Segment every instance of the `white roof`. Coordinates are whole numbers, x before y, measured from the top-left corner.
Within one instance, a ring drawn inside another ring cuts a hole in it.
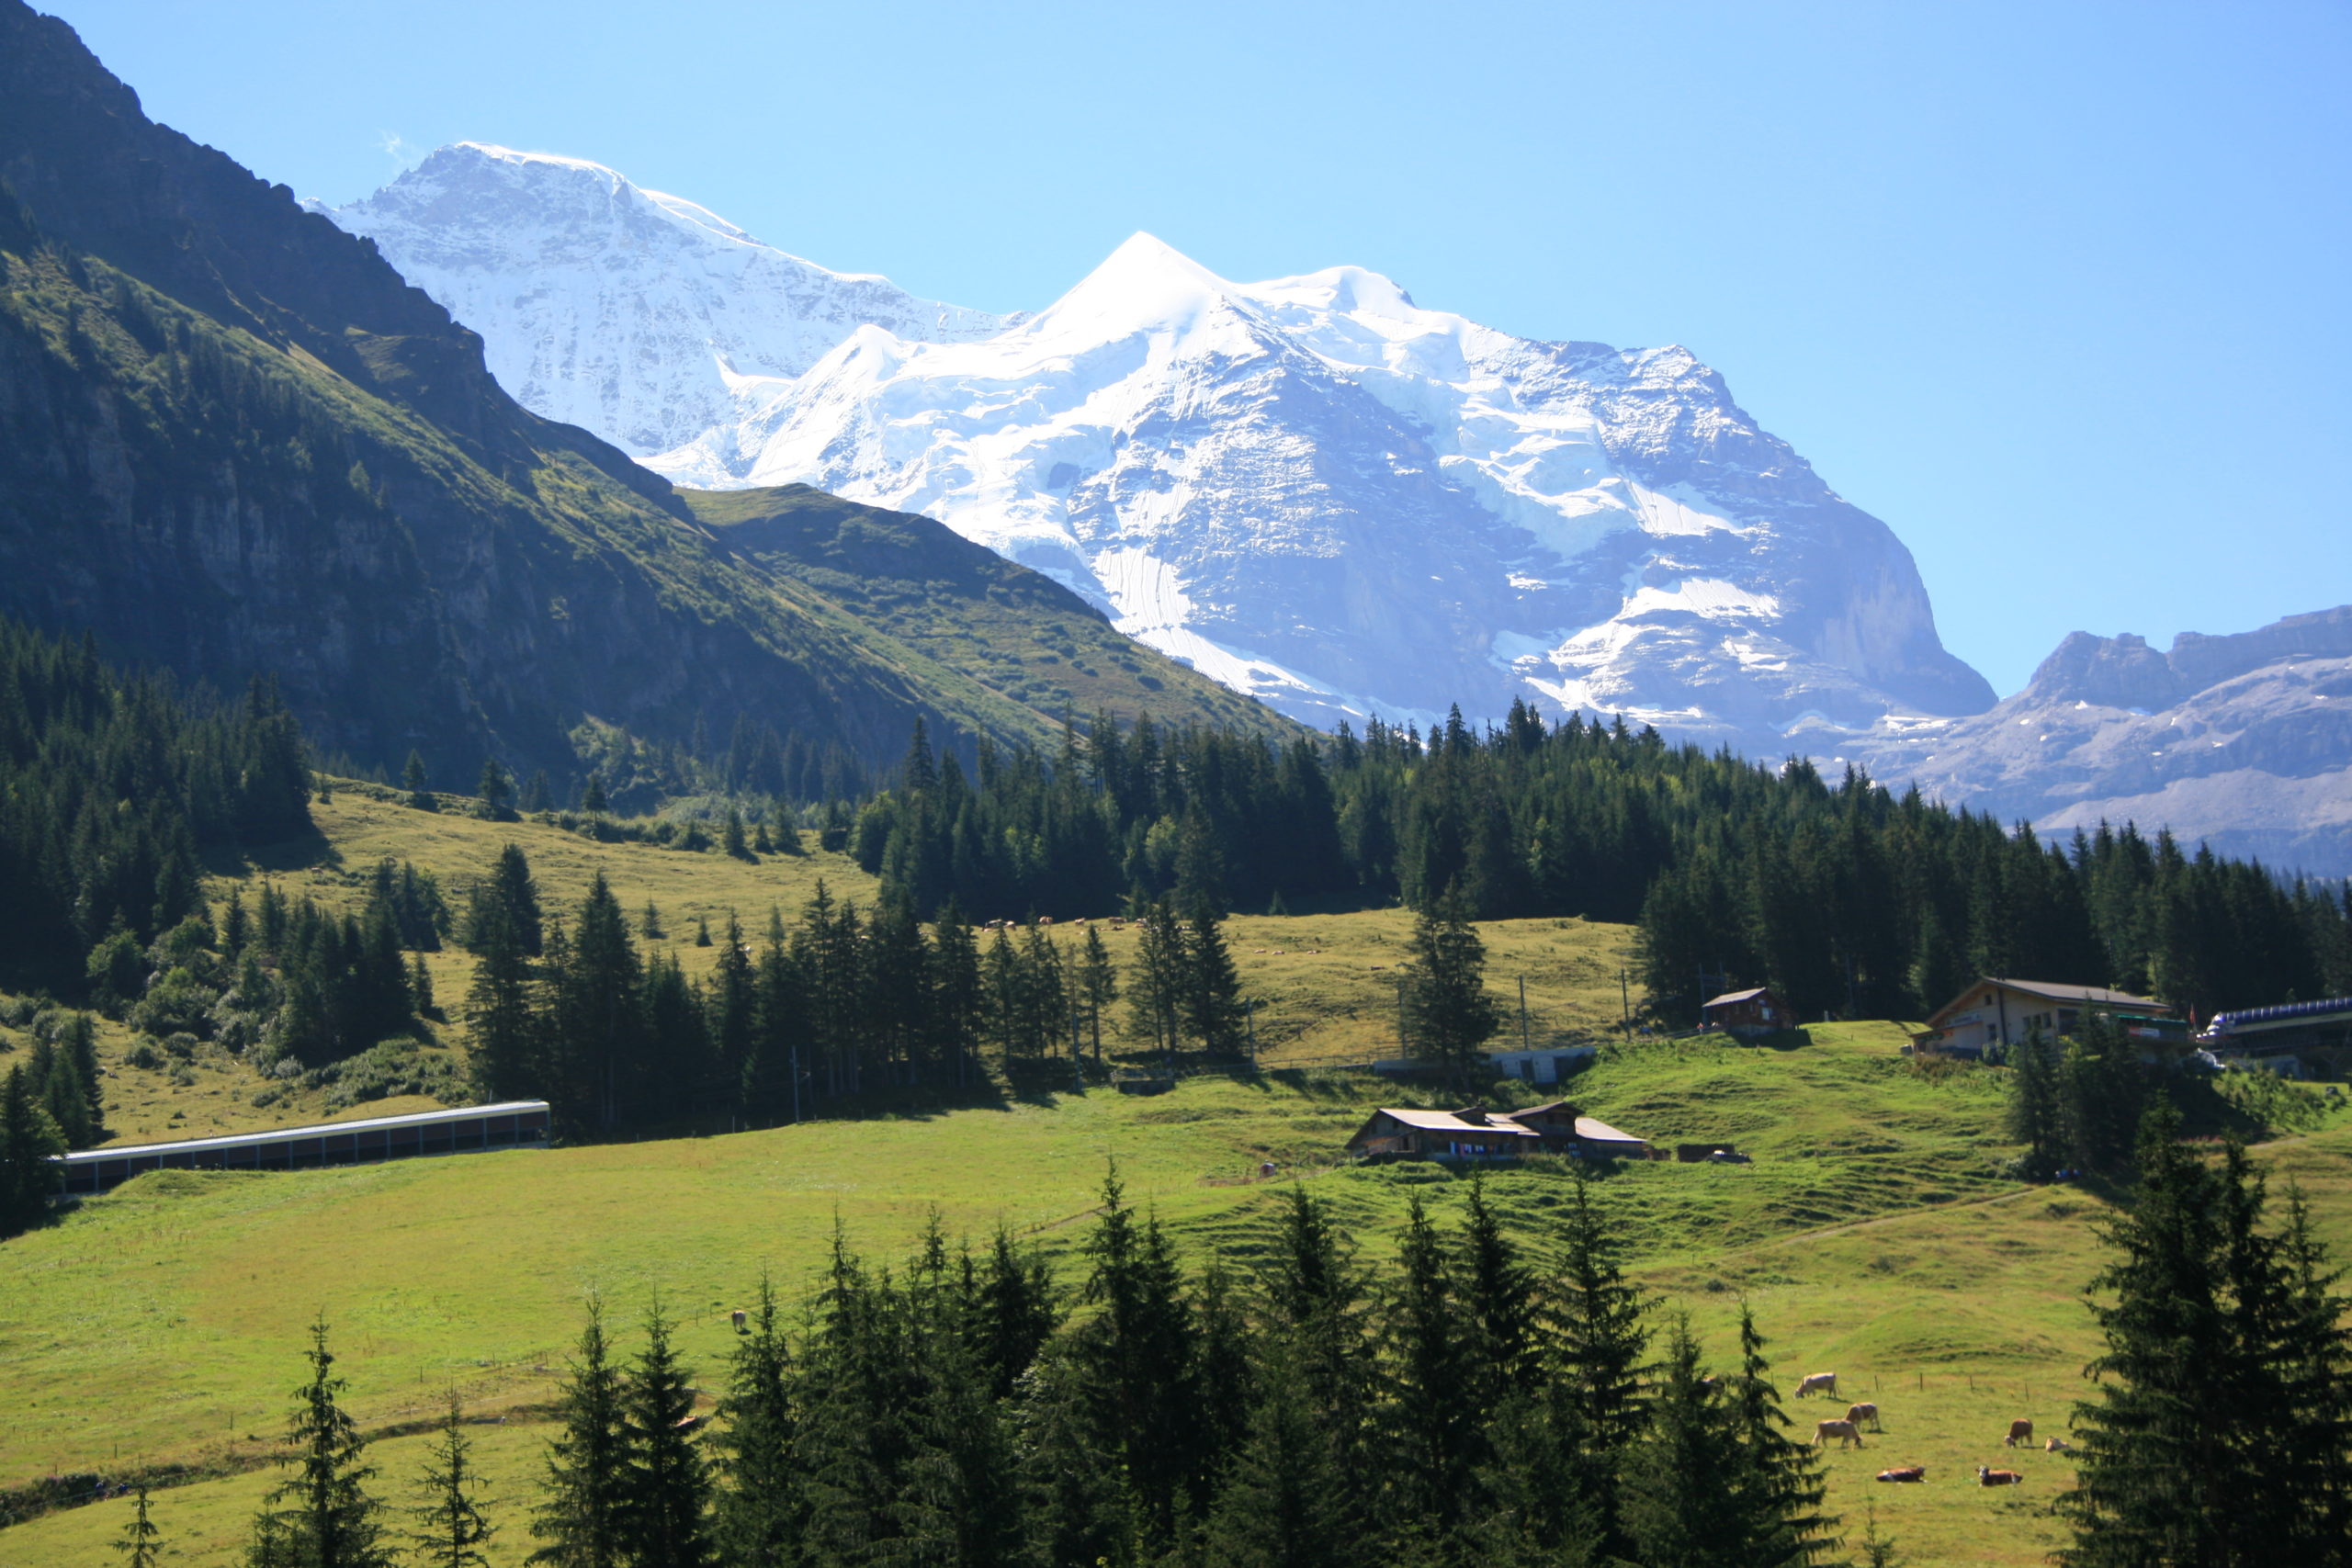
[[[111,1145],[72,1153],[62,1157],[65,1164],[82,1164],[154,1155],[278,1143],[377,1129],[433,1124],[549,1110],[545,1100],[526,1100],[284,1128],[138,1145]]]
[[[1645,1141],[1634,1135],[1619,1130],[1594,1118],[1579,1116],[1575,1121],[1576,1135],[1581,1139],[1597,1142],[1618,1142],[1639,1144]]]
[[[1446,1111],[1381,1108],[1377,1113],[1420,1130],[1452,1134],[1498,1134],[1506,1136],[1540,1137],[1536,1132],[1509,1121],[1498,1119],[1482,1123],[1464,1121],[1457,1113]]]

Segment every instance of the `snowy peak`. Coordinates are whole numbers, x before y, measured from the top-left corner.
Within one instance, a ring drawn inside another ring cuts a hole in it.
[[[1718,376],[1688,351],[1530,341],[1419,303],[1392,278],[1348,265],[1247,284],[1224,278],[1149,233],[1136,233],[1034,318],[993,318],[910,298],[881,279],[838,275],[775,249],[695,204],[644,190],[594,164],[466,143],[444,151],[368,202],[337,213],[487,340],[492,369],[533,409],[589,425],[681,483],[714,487],[805,483],[866,503],[929,515],[1087,596],[1130,634],[1303,719],[1500,715],[1515,696],[1554,711],[1599,709],[1769,755],[1900,718],[1978,712],[1993,701],[1982,680],[1942,649],[1912,558],[1883,525],[1845,502],[1735,403]]]
[[[542,415],[586,426],[640,457],[677,446],[729,418],[742,378],[797,378],[862,325],[878,325],[905,341],[959,341],[1000,333],[1010,319],[914,298],[878,276],[837,273],[764,243],[696,202],[635,186],[617,172],[594,162],[471,141],[445,146],[369,198],[326,213],[345,229],[371,237],[390,263],[484,338],[491,370],[517,399]]]

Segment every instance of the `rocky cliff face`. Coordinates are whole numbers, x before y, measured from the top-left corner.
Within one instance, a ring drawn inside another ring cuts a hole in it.
[[[1980,716],[1917,730],[1863,753],[1878,777],[2057,832],[2128,819],[2281,868],[2331,876],[2352,874],[2352,607],[2345,605],[2235,636],[2183,635],[2163,654],[2132,635],[2104,638],[2075,633],[2041,666],[2028,689]]]
[[[897,755],[916,716],[962,734],[1051,737],[1060,718],[911,650],[798,579],[735,555],[657,478],[588,432],[540,419],[514,403],[484,367],[480,341],[356,238],[217,153],[153,122],[62,23],[0,0],[0,609],[51,627],[95,629],[109,651],[232,689],[255,671],[275,671],[321,744],[393,767],[415,745],[445,783],[469,781],[486,750],[518,764],[571,771],[571,731],[590,715],[652,740],[683,741],[698,725],[724,736],[739,716],[878,759]],[[1160,661],[1169,717],[1223,697],[1204,682]]]

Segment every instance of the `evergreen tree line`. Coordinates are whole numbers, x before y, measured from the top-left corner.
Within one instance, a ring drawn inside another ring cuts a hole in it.
[[[466,1564],[487,1531],[526,1526],[549,1568],[791,1568],[880,1563],[1331,1568],[1377,1555],[1412,1564],[1621,1564],[1672,1568],[1815,1563],[1836,1549],[1817,1451],[1792,1439],[1755,1324],[1743,1314],[1736,1360],[1717,1376],[1685,1324],[1654,1337],[1649,1302],[1623,1279],[1615,1237],[1578,1184],[1558,1251],[1539,1256],[1511,1238],[1476,1184],[1458,1226],[1441,1226],[1415,1201],[1393,1262],[1368,1267],[1324,1203],[1294,1190],[1267,1257],[1250,1278],[1185,1265],[1159,1220],[1128,1205],[1114,1172],[1083,1249],[1084,1279],[1066,1292],[1035,1253],[1001,1231],[987,1247],[951,1246],[934,1224],[901,1266],[876,1267],[838,1236],[811,1303],[794,1314],[763,1280],[729,1367],[715,1421],[698,1436],[692,1381],[657,1303],[633,1357],[616,1349],[594,1303],[571,1360],[536,1496],[487,1499],[469,1470],[454,1413],[418,1489],[416,1562]],[[288,1477],[255,1524],[254,1568],[386,1568],[397,1559],[320,1331],[287,1440]]]
[[[859,863],[923,913],[954,900],[984,913],[1094,913],[1170,898],[1181,908],[1285,908],[1285,900],[1335,894],[1431,907],[1451,893],[1472,919],[1542,915],[1640,922],[1643,980],[1660,1016],[1686,1021],[1713,987],[1771,983],[1803,1016],[1923,1016],[1980,973],[2111,985],[2197,1012],[2352,993],[2352,891],[2284,883],[2256,863],[2225,860],[2124,825],[2052,842],[1989,817],[1892,794],[1851,769],[1834,785],[1800,758],[1775,768],[1575,716],[1555,727],[1517,704],[1502,727],[1476,734],[1455,715],[1428,738],[1380,723],[1285,744],[1198,728],[1169,732],[1142,718],[1125,733],[1103,716],[1053,752],[978,747],[974,769],[934,754],[920,725],[893,786],[866,802],[849,839]]]
[[[1204,914],[1185,921],[1161,905],[1147,910],[1136,959],[1124,977],[1097,929],[1063,942],[1039,925],[995,928],[985,945],[952,902],[926,930],[902,899],[886,899],[869,912],[820,886],[793,923],[772,909],[763,939],[754,941],[731,913],[722,931],[697,933],[718,951],[708,976],[690,978],[666,952],[644,953],[616,895],[600,872],[570,921],[546,912],[526,853],[511,843],[468,897],[458,936],[479,958],[464,1005],[477,1088],[488,1098],[545,1097],[574,1132],[650,1122],[684,1114],[728,1113],[761,1122],[805,1117],[843,1098],[882,1089],[972,1087],[989,1063],[1104,1055],[1104,1036],[1122,1023],[1114,1004],[1126,998],[1129,1037],[1161,1050],[1239,1051],[1250,1024],[1237,973],[1218,921]],[[639,930],[658,935],[658,912],[649,906]]]
[[[84,958],[96,942],[118,931],[141,945],[201,908],[201,854],[212,846],[283,840],[309,828],[309,781],[300,730],[269,682],[257,678],[240,702],[180,692],[164,675],[124,676],[99,660],[90,641],[57,639],[0,617],[0,978],[15,988],[69,994],[80,987]]]

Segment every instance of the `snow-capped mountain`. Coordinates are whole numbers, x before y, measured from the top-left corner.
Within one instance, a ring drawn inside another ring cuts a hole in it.
[[[489,341],[492,367],[526,405],[614,438],[681,483],[721,488],[800,481],[862,502],[925,513],[1087,594],[1124,630],[1300,717],[1497,716],[1518,695],[1555,713],[1600,710],[1760,754],[1835,749],[1850,737],[1989,706],[1986,683],[1942,648],[1911,556],[1883,524],[1847,502],[1734,403],[1719,377],[1685,351],[1526,341],[1418,304],[1389,279],[1351,266],[1251,285],[1229,282],[1140,234],[1046,310],[1000,321],[906,299],[877,280],[842,279],[750,241],[721,219],[588,164],[463,145],[442,152],[371,199],[334,213]]]
[[[489,367],[514,397],[539,414],[586,427],[637,457],[668,450],[733,417],[732,384],[741,378],[797,377],[859,325],[876,324],[907,340],[978,338],[1001,332],[1009,319],[914,298],[879,276],[838,274],[774,248],[691,201],[636,186],[611,169],[583,161],[465,141],[442,148],[369,198],[334,209],[308,203],[348,231],[368,236],[405,276],[485,339]]]
[[[2208,841],[2218,853],[2259,857],[2274,866],[2330,876],[2352,875],[2352,606],[2341,606],[2231,637],[2183,633],[2164,654],[2132,634],[2106,639],[2077,631],[2045,660],[2025,690],[1980,716],[1917,728],[1909,738],[1862,750],[1876,776],[2062,835],[2105,821],[2168,827],[2186,842]]]
[[[1061,300],[990,339],[950,344],[917,343],[861,328],[801,377],[739,380],[736,420],[649,462],[682,482],[718,486],[803,481],[857,499],[932,515],[1097,600],[1125,630],[1299,716],[1328,723],[1349,713],[1497,715],[1518,694],[1550,709],[1618,710],[1678,732],[1778,750],[1815,727],[1840,733],[1916,715],[1976,712],[1993,697],[1979,677],[1943,650],[1911,558],[1885,526],[1841,500],[1733,403],[1720,378],[1685,352],[1528,342],[1417,304],[1389,279],[1351,267],[1243,286],[1218,277],[1149,236],[1136,235]]]

